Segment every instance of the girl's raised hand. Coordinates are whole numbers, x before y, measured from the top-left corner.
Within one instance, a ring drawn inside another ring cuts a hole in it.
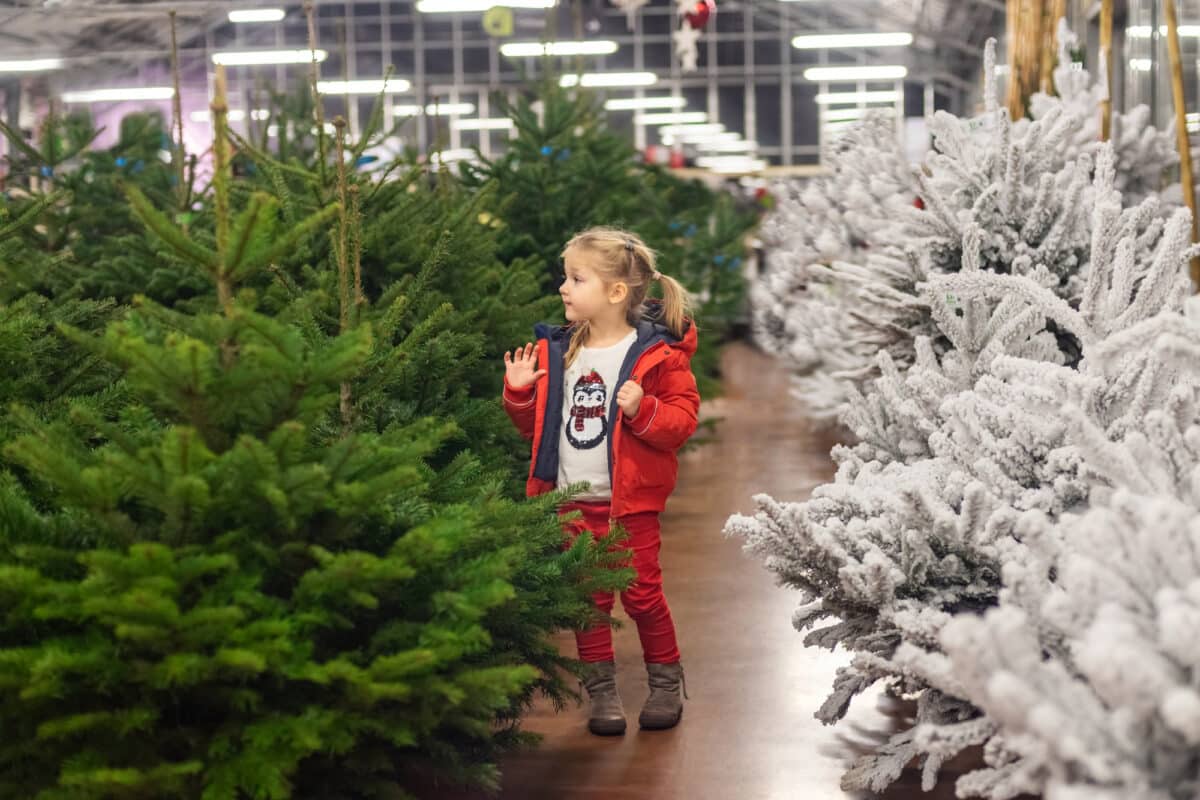
[[[543,376],[547,374],[547,370],[536,370],[537,361],[533,343],[527,343],[525,347],[504,354],[504,359],[507,383],[513,388],[524,388],[533,384]]]

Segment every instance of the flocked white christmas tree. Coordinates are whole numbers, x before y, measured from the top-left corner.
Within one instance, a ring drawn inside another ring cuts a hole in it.
[[[880,790],[916,755],[924,756],[925,784],[932,785],[941,762],[965,747],[983,743],[992,768],[964,778],[960,791],[998,798],[1041,789],[1055,772],[1020,747],[1027,733],[987,714],[986,677],[975,685],[958,678],[941,648],[971,655],[943,637],[1001,601],[1002,578],[1011,579],[1000,614],[1028,612],[1062,589],[1052,585],[1065,528],[1097,498],[1121,497],[1118,478],[1167,435],[1152,427],[1191,413],[1171,386],[1169,366],[1120,350],[1141,338],[1161,311],[1170,319],[1185,297],[1190,224],[1187,212],[1160,208],[1154,195],[1125,208],[1117,186],[1136,186],[1115,164],[1112,146],[1078,148],[1066,159],[1076,127],[1061,104],[1032,122],[1011,126],[1000,111],[983,130],[942,114],[934,123],[941,150],[921,177],[928,210],[914,213],[906,230],[925,254],[928,279],[913,291],[927,310],[932,333],[913,335],[911,366],[885,351],[876,356],[878,375],[852,396],[845,419],[860,440],[856,447],[835,449],[838,477],[805,503],[782,503],[760,495],[755,517],[731,517],[726,531],[742,536],[784,583],[800,589],[804,596],[794,621],[812,645],[843,646],[856,654],[817,716],[830,723],[840,718],[854,695],[881,679],[917,697],[919,730],[900,733],[880,751],[860,759],[845,776],[844,788]],[[1039,619],[1030,626],[1035,654],[1066,655],[1070,633]],[[1095,456],[1117,446],[1136,448],[1124,459]],[[988,655],[975,651],[973,669],[986,670]]]
[[[1028,514],[1021,534],[1029,550],[1004,565],[1000,606],[983,617],[965,616],[951,622],[938,639],[947,655],[905,645],[896,659],[943,690],[968,698],[987,714],[972,723],[988,729],[993,741],[986,768],[959,780],[960,795],[1003,799],[1020,792],[1046,793],[1048,797],[1113,800],[1185,800],[1200,792],[1200,648],[1195,643],[1200,621],[1200,409],[1200,300],[1192,299],[1186,317],[1171,310],[1116,333],[1088,348],[1083,370],[1038,381],[1036,368],[1008,365],[1012,382],[1026,385],[1027,410],[1056,420],[1089,488],[1086,500],[1067,516]],[[951,751],[960,745],[954,727],[935,724],[918,731],[917,741],[932,751]]]
[[[885,244],[900,235],[896,223],[916,196],[916,182],[896,139],[894,121],[882,115],[872,114],[827,145],[824,160],[833,173],[831,177],[776,187],[781,200],[761,232],[769,253],[768,271],[750,287],[756,341],[766,350],[784,358],[797,373],[796,392],[817,418],[832,419],[845,398],[847,384],[841,373],[858,373],[870,365],[873,354],[888,344],[889,332],[877,323],[857,320],[856,286],[849,272],[871,271],[857,281],[873,287],[892,272],[905,288],[913,282],[909,264],[888,251]]]
[[[1115,152],[1118,169],[1116,187],[1125,196],[1126,202],[1134,202],[1149,194],[1161,193],[1164,170],[1176,165],[1179,159],[1170,131],[1160,131],[1150,124],[1152,113],[1147,105],[1138,105],[1126,113],[1113,113],[1111,122],[1110,141]],[[1071,54],[1079,45],[1078,38],[1063,19],[1057,27],[1058,61],[1053,74],[1056,95],[1037,93],[1030,98],[1030,112],[1033,119],[1038,119],[1060,104],[1067,107],[1069,115],[1083,120],[1066,143],[1063,152],[1064,159],[1071,160],[1085,152],[1094,152],[1101,140],[1101,117],[1097,111],[1106,92],[1103,80],[1092,81],[1080,63],[1072,60]]]
[[[938,149],[915,175],[926,210],[910,209],[911,183],[896,175],[906,168],[886,125],[870,127],[843,142],[843,151],[833,160],[834,178],[811,183],[785,199],[765,232],[782,268],[772,269],[752,291],[758,340],[764,349],[786,356],[797,371],[796,392],[815,419],[835,419],[851,392],[876,375],[873,355],[884,348],[901,368],[913,363],[915,338],[932,334],[931,315],[916,287],[931,275],[957,271],[962,259],[960,244],[968,225],[981,229],[983,268],[1003,274],[1041,269],[1033,278],[1068,301],[1077,301],[1078,279],[1088,249],[1078,217],[1087,206],[1079,200],[1088,191],[1098,143],[1094,98],[1101,89],[1069,61],[1070,31],[1060,31],[1061,62],[1054,74],[1061,97],[1034,96],[1034,119],[1010,123],[995,102],[995,86],[987,86],[988,110],[979,120],[960,120],[940,111],[929,123]],[[1149,196],[1146,218],[1153,214],[1157,181],[1175,159],[1168,136],[1148,125],[1149,111],[1141,107],[1127,114],[1114,114],[1117,158],[1114,188],[1128,192],[1127,202]],[[994,44],[988,43],[986,73],[994,70]],[[887,180],[870,182],[876,170]]]

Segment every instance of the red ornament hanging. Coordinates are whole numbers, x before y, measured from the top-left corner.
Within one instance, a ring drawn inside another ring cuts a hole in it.
[[[704,29],[710,20],[711,16],[716,13],[716,4],[715,0],[698,0],[685,15],[685,18],[692,28],[697,30]]]

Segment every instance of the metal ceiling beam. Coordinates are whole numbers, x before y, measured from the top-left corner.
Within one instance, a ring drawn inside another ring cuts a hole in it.
[[[118,21],[122,19],[142,17],[150,15],[165,15],[174,10],[181,17],[201,17],[237,7],[230,3],[216,3],[206,0],[199,2],[185,2],[176,3],[162,2],[122,2],[73,6],[68,9],[57,7],[42,7],[24,8],[17,12],[17,16],[54,17],[58,21],[68,14],[70,23],[80,19],[106,18]]]
[[[982,46],[938,33],[930,30],[922,30],[914,33],[915,36],[924,36],[934,41],[936,44],[946,46],[976,58],[982,58]]]

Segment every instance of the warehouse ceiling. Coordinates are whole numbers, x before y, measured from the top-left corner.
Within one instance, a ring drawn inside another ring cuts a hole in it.
[[[71,69],[92,73],[130,66],[162,56],[169,49],[170,35],[168,12],[176,9],[181,42],[201,34],[207,25],[220,18],[229,3],[197,0],[180,0],[170,3],[123,0],[0,0],[0,60],[48,57],[63,57]]]
[[[980,66],[986,40],[991,37],[1001,38],[1005,21],[1005,6],[1003,0],[842,0],[828,3],[804,2],[751,2],[757,15],[775,17],[789,15],[792,28],[815,27],[825,30],[872,31],[907,31],[915,36],[914,46],[903,56],[914,77],[938,77],[961,84],[974,78]]]
[[[263,3],[220,0],[145,0],[0,0],[0,61],[49,56],[66,57],[72,70],[97,74],[130,67],[164,56],[169,45],[168,11],[177,10],[181,44],[201,36],[208,26],[220,23],[229,9],[252,7]],[[1003,0],[841,0],[837,2],[778,2],[774,0],[720,0],[718,9],[751,7],[758,25],[782,25],[786,17],[792,30],[905,30],[913,33],[917,41],[904,55],[913,76],[940,77],[951,82],[966,82],[977,72],[985,39],[1003,29],[1004,9]],[[651,0],[654,5],[665,5],[672,0]],[[584,0],[599,5],[601,0]]]

